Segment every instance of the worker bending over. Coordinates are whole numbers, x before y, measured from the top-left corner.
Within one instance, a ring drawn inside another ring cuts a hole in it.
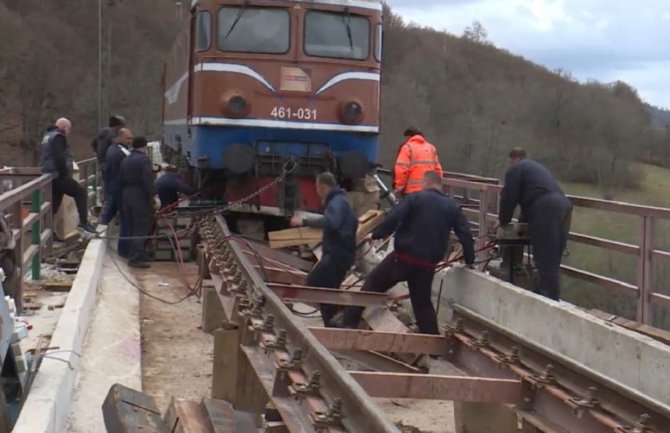
[[[144,137],[136,137],[132,143],[133,150],[130,155],[123,160],[120,167],[123,203],[122,207],[123,217],[129,224],[129,231],[131,238],[129,244],[129,253],[128,266],[138,268],[149,268],[149,258],[145,248],[146,240],[150,233],[153,214],[154,187],[153,183],[152,164],[146,153],[148,143]]]
[[[161,209],[178,202],[179,198],[179,194],[190,195],[197,193],[197,189],[191,187],[184,182],[178,172],[176,167],[172,165],[168,165],[164,167],[165,173],[156,180],[154,186],[160,200]]]
[[[401,145],[394,168],[394,192],[398,197],[423,190],[423,178],[425,173],[429,171],[435,171],[442,177],[442,169],[435,146],[427,142],[424,137],[422,132],[415,128],[409,128],[404,132],[404,136],[407,137],[406,141]]]
[[[327,172],[319,174],[316,178],[316,184],[317,194],[324,200],[325,208],[323,217],[312,219],[303,219],[295,216],[291,220],[291,226],[304,226],[323,229],[322,242],[322,258],[310,272],[307,277],[306,282],[308,286],[339,289],[346,276],[347,272],[354,263],[356,251],[356,237],[358,221],[352,208],[346,198],[345,192],[337,187],[336,179],[333,174]],[[320,307],[324,326],[331,327],[331,320],[337,312],[337,306],[321,303]]]
[[[430,171],[423,174],[424,191],[412,194],[402,201],[371,234],[371,239],[383,239],[395,232],[394,250],[367,277],[361,291],[376,292],[386,292],[400,282],[406,281],[409,288],[410,298],[419,332],[427,334],[439,334],[436,313],[431,300],[432,282],[437,264],[445,258],[450,234],[453,229],[463,246],[466,264],[472,265],[475,259],[474,246],[468,222],[457,203],[442,192],[442,175],[435,171]],[[363,307],[348,307],[344,312],[341,322],[336,325],[347,328],[357,328],[363,311]]]
[[[565,248],[570,227],[572,206],[556,181],[548,170],[538,162],[526,158],[526,152],[520,148],[515,148],[509,153],[508,158],[510,166],[505,175],[504,184],[500,199],[499,224],[503,226],[510,223],[516,206],[520,205],[524,220],[528,220],[533,257],[538,276],[536,287],[537,292],[551,299],[558,300],[560,295],[560,283],[559,276],[561,259]]]

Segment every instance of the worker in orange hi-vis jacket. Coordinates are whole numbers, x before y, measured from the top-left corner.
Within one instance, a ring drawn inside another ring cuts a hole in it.
[[[406,195],[423,190],[423,178],[425,173],[431,171],[435,171],[442,176],[443,172],[435,146],[425,140],[422,132],[415,128],[408,128],[403,134],[407,138],[400,148],[394,168],[394,193],[398,196]]]

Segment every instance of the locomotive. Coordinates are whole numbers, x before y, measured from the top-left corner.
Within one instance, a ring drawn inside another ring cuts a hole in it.
[[[206,190],[209,195],[232,203],[253,195],[247,204],[258,213],[290,215],[297,211],[315,211],[322,207],[314,186],[314,175],[324,171],[332,171],[361,206],[378,200],[379,194],[374,175],[378,154],[382,36],[382,0],[193,0],[190,11],[172,48],[163,70],[163,115],[164,133],[161,149],[164,159],[180,167],[193,185]]]

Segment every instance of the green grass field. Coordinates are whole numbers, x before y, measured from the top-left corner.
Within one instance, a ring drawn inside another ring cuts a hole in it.
[[[568,255],[563,262],[568,265],[599,274],[607,275],[620,280],[635,284],[637,272],[637,257],[570,242],[568,246]],[[640,238],[640,218],[607,212],[575,207],[571,231],[637,245]],[[564,278],[564,297],[569,301],[587,308],[598,308],[611,313],[633,318],[635,314],[635,304],[631,298],[619,295],[608,289],[602,289],[594,285],[570,278]],[[663,207],[670,207],[670,170],[647,165],[639,165],[645,175],[639,188],[614,191],[612,200]],[[563,188],[568,194],[602,199],[599,189],[593,185],[574,183],[562,183]],[[670,272],[665,271],[666,266],[655,264],[655,292],[670,293]],[[655,234],[656,247],[666,249],[670,247],[669,222],[661,221],[656,223]],[[670,327],[670,315],[660,311],[656,315],[659,325]]]

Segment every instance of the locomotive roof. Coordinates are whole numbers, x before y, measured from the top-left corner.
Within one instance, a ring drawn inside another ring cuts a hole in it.
[[[342,6],[363,8],[367,9],[382,10],[382,0],[290,0],[288,1],[298,2],[318,4],[335,5]],[[191,8],[195,6],[201,1],[199,0],[192,0]]]

